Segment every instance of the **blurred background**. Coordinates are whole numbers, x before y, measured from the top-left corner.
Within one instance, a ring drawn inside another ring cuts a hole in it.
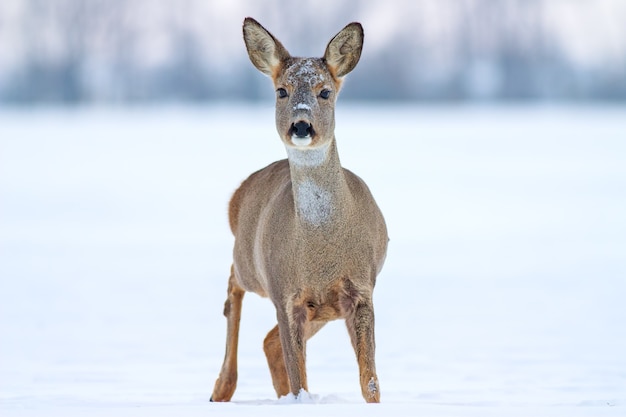
[[[366,100],[476,101],[547,100],[570,101],[600,100],[621,101],[626,100],[626,2],[619,0],[503,0],[393,0],[389,1],[281,0],[186,0],[155,2],[148,0],[3,0],[0,4],[0,102],[7,105],[104,103],[205,102],[220,100],[254,100],[268,96],[266,80],[250,68],[241,38],[241,24],[244,16],[254,16],[287,45],[293,55],[321,55],[330,35],[338,32],[348,21],[360,20],[366,29],[366,43],[361,66],[350,77],[351,88],[345,91],[344,99]]]

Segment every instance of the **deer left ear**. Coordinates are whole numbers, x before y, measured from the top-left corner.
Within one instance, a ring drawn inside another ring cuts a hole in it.
[[[353,22],[349,24],[343,29],[331,40],[327,46],[324,57],[327,64],[332,70],[336,77],[341,78],[353,70],[357,64],[360,58],[363,45],[364,35],[363,29],[360,23]]]
[[[257,69],[268,76],[272,77],[276,69],[286,60],[291,56],[278,40],[258,22],[252,18],[249,17],[244,20],[243,31],[244,39],[248,53],[250,59]]]

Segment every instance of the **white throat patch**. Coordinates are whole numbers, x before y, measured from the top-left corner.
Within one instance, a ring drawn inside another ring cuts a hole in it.
[[[294,164],[295,166],[310,167],[314,167],[322,165],[326,159],[329,147],[329,143],[322,146],[313,148],[297,148],[289,146],[286,147],[290,164]]]
[[[298,184],[294,184],[296,200],[296,205],[299,216],[308,223],[312,225],[317,226],[324,224],[330,219],[332,212],[332,196],[330,192],[323,188],[313,181],[309,180],[305,180]]]

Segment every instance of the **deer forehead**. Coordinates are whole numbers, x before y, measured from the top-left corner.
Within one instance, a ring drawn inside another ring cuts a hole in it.
[[[322,60],[318,58],[302,58],[293,60],[293,62],[288,63],[284,71],[283,81],[292,86],[306,86],[312,88],[321,84],[332,84],[332,78],[328,69]]]

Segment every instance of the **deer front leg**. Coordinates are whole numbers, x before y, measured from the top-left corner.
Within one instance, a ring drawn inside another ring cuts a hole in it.
[[[290,392],[297,396],[301,389],[308,391],[306,370],[305,363],[305,345],[306,341],[304,331],[304,327],[306,319],[306,312],[300,313],[298,307],[292,309],[287,306],[286,311],[278,311],[278,328],[284,359],[286,371],[289,379]],[[305,311],[305,307],[303,305],[301,308]]]
[[[224,307],[224,314],[227,319],[227,328],[226,349],[224,361],[218,378],[216,381],[210,401],[222,402],[230,400],[234,393],[237,381],[237,360],[238,338],[242,304],[242,300],[245,292],[236,282],[233,266],[231,268],[231,273],[228,284],[228,295]]]
[[[374,315],[373,306],[371,299],[360,301],[354,308],[353,312],[346,320],[348,330],[357,358],[359,369],[360,383],[363,397],[369,403],[376,403],[380,402],[380,391],[378,379],[376,374],[375,361]]]

